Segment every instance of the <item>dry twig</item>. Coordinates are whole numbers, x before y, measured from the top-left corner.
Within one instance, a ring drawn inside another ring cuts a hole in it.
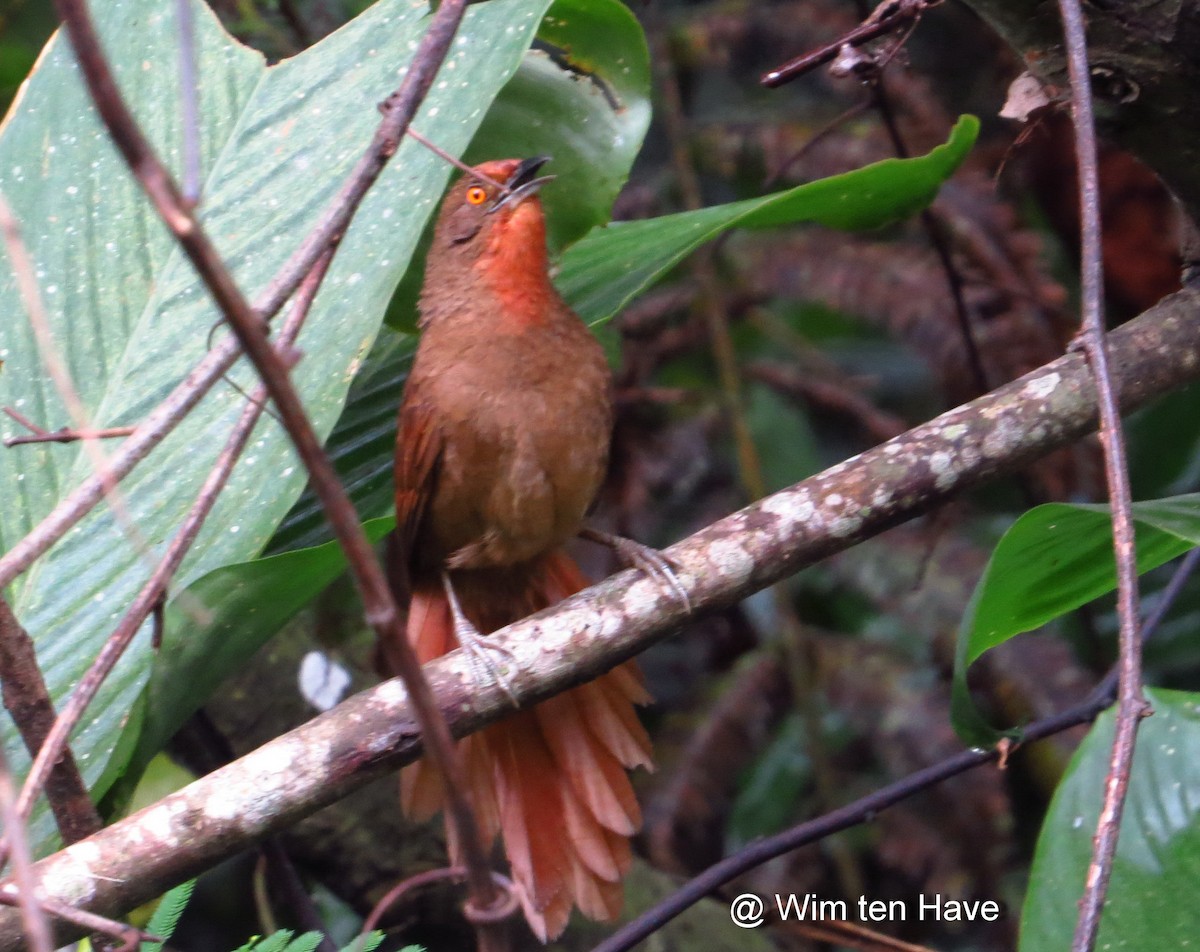
[[[1121,419],[1105,333],[1099,185],[1091,87],[1083,15],[1079,0],[1058,0],[1065,33],[1072,97],[1072,112],[1080,194],[1081,224],[1082,324],[1078,344],[1086,355],[1095,379],[1101,420],[1100,433],[1110,500],[1117,571],[1117,599],[1120,661],[1117,717],[1110,765],[1072,948],[1074,952],[1088,952],[1094,946],[1117,845],[1121,817],[1131,775],[1136,734],[1140,720],[1150,712],[1141,685],[1141,649],[1138,628],[1138,576],[1127,459]]]

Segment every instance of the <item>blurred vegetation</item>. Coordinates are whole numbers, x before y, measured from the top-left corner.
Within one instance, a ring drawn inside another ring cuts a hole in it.
[[[0,116],[6,112],[20,84],[29,72],[46,40],[57,24],[52,5],[44,0],[5,0],[0,5]]]

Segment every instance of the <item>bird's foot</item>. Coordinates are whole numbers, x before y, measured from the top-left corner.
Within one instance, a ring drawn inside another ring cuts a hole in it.
[[[686,612],[691,612],[690,598],[677,573],[677,567],[658,550],[624,537],[591,528],[584,528],[578,533],[582,537],[612,549],[627,567],[639,569],[666,589],[683,607]]]
[[[451,611],[456,638],[465,653],[477,683],[486,686],[491,679],[497,683],[515,707],[520,707],[512,683],[495,655],[499,655],[510,662],[515,660],[513,652],[505,646],[491,641],[476,628],[465,615],[453,587],[448,573],[443,572],[442,580]]]

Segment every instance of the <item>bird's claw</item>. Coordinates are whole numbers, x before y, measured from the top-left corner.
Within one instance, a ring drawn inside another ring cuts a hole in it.
[[[586,527],[580,532],[580,536],[611,548],[628,567],[639,569],[666,589],[683,607],[686,612],[691,612],[690,598],[677,573],[678,566],[656,549],[625,537]]]
[[[493,679],[516,708],[520,706],[513,685],[494,655],[501,655],[510,662],[516,660],[512,650],[501,644],[491,641],[477,630],[464,613],[447,573],[443,573],[443,583],[450,606],[456,639],[466,655],[476,682],[485,688]]]

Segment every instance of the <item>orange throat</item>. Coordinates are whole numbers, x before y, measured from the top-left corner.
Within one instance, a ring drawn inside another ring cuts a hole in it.
[[[516,331],[546,323],[554,312],[554,290],[549,280],[544,217],[537,199],[527,199],[511,211],[494,229],[488,247],[478,264],[498,301],[497,330],[508,324]]]

